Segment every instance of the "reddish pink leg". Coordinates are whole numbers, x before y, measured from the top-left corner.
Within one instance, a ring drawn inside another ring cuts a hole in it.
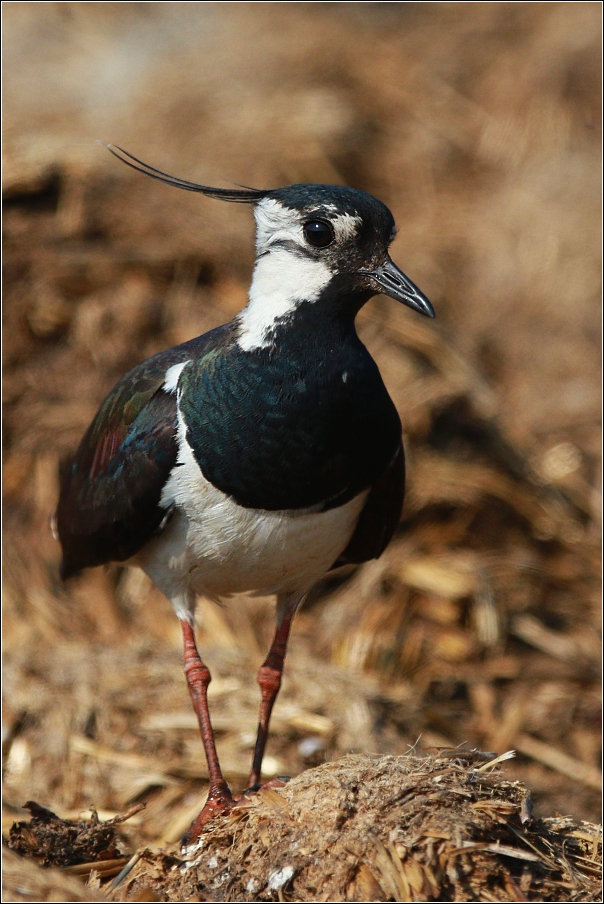
[[[219,764],[207,701],[207,689],[211,679],[210,672],[200,658],[196,645],[194,631],[190,624],[184,619],[181,623],[184,647],[184,670],[191,699],[198,719],[202,741],[208,765],[210,786],[207,801],[200,814],[194,821],[183,838],[181,845],[185,846],[197,838],[206,822],[216,815],[233,805],[232,795],[224,778]]]
[[[253,788],[260,783],[261,767],[268,735],[269,722],[273,706],[281,685],[281,680],[285,653],[291,625],[296,608],[296,604],[289,606],[280,618],[268,656],[259,670],[257,680],[262,693],[260,708],[258,730],[251,773],[248,782],[248,787]]]

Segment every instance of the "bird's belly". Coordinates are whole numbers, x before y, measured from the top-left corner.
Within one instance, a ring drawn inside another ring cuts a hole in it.
[[[220,597],[239,592],[282,593],[302,593],[311,587],[333,564],[350,540],[368,492],[364,491],[343,506],[325,511],[266,511],[242,507],[207,481],[193,458],[186,455],[172,472],[162,498],[174,504],[175,512],[162,534],[149,543],[138,555],[136,562],[174,604],[186,591]]]

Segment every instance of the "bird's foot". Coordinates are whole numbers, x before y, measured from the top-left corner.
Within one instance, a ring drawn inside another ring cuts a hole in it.
[[[262,784],[258,783],[247,788],[239,794],[233,795],[227,787],[218,789],[210,793],[204,806],[181,840],[181,851],[197,842],[205,826],[209,821],[238,807],[245,806],[250,796],[262,789],[271,788],[275,789],[283,787],[289,781],[289,777],[279,777]]]
[[[196,842],[199,838],[205,825],[211,820],[218,816],[228,812],[241,803],[240,795],[233,796],[226,785],[219,789],[211,790],[203,808],[184,835],[181,840],[181,850],[185,849]]]

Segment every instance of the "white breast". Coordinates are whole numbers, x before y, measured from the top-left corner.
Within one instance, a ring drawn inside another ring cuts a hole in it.
[[[303,593],[315,584],[333,564],[350,540],[367,495],[366,490],[343,506],[327,511],[266,511],[244,508],[207,481],[196,462],[185,437],[185,428],[179,411],[179,459],[163,491],[162,506],[175,505],[176,512],[162,534],[147,544],[132,564],[138,564],[172,603],[179,617],[185,617],[193,593],[222,597],[238,592],[283,593]]]

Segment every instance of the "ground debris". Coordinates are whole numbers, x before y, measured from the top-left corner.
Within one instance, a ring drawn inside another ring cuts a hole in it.
[[[106,900],[99,892],[65,872],[55,868],[42,868],[33,860],[24,858],[5,848],[2,857],[3,876],[2,887],[2,902],[9,902],[94,902]]]
[[[151,888],[165,900],[259,901],[282,900],[313,901],[596,901],[601,863],[601,829],[562,818],[539,820],[527,816],[529,793],[521,783],[506,781],[502,771],[479,771],[484,760],[477,752],[460,750],[426,757],[351,755],[303,773],[276,792],[283,804],[277,808],[271,796],[257,795],[246,807],[210,824],[201,844],[181,855],[145,851],[115,899],[138,900],[142,890]]]
[[[7,837],[3,836],[3,845],[23,857],[31,858],[44,867],[58,867],[70,870],[73,874],[87,878],[93,869],[105,877],[117,874],[127,861],[119,846],[117,825],[122,821],[119,817],[102,823],[93,809],[91,820],[65,820],[33,801],[28,801],[25,806],[33,816],[29,821],[14,822]]]

